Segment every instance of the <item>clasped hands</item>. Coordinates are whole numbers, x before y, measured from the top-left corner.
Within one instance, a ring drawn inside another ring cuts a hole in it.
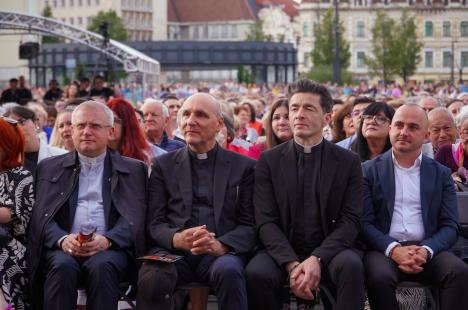
[[[427,262],[429,256],[429,252],[426,248],[419,246],[415,245],[407,246],[401,246],[397,245],[393,250],[390,258],[398,265],[398,267],[402,272],[410,274],[415,274],[419,273],[424,270],[422,266]]]
[[[215,238],[215,234],[207,229],[206,225],[203,225],[195,227],[191,228],[175,233],[173,237],[173,247],[176,249],[190,250],[193,255],[210,254],[208,255],[220,256],[226,254],[230,249]]]
[[[71,256],[82,257],[89,257],[94,255],[102,251],[106,250],[110,248],[111,244],[110,240],[105,237],[105,236],[97,234],[94,235],[93,239],[87,242],[83,243],[78,242],[78,234],[69,234],[61,243],[61,249],[66,253]]]
[[[315,298],[314,291],[319,291],[319,287],[321,276],[321,267],[319,259],[315,256],[311,256],[301,263],[294,261],[290,262],[286,265],[286,269],[289,274],[289,282],[290,288],[295,295],[300,298],[307,300],[312,300]]]

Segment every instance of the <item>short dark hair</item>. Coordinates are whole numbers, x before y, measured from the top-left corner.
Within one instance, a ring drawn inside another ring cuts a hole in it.
[[[326,87],[314,81],[305,78],[296,81],[292,83],[288,86],[288,100],[290,100],[294,94],[301,93],[308,93],[318,95],[320,96],[320,103],[322,110],[326,113],[332,112],[333,100],[331,96]]]
[[[18,83],[18,79],[14,78],[11,78],[9,81],[9,83]]]
[[[104,81],[105,81],[104,77],[100,75],[96,75],[94,78],[94,81],[98,80],[96,79],[100,79]]]
[[[164,103],[169,100],[179,100],[177,96],[178,95],[172,94],[168,94],[163,100],[162,102]]]
[[[82,77],[80,80],[80,82],[88,82],[89,84],[90,80],[88,77]]]
[[[15,105],[4,114],[4,116],[8,117],[12,114],[15,114],[25,119],[29,119],[33,121],[34,123],[36,120],[36,116],[34,111],[26,107],[18,105]]]

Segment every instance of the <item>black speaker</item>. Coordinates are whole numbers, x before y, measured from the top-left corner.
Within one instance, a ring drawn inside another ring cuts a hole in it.
[[[37,57],[39,50],[39,43],[33,42],[24,42],[26,43],[22,43],[19,48],[19,58],[22,59],[31,59]]]

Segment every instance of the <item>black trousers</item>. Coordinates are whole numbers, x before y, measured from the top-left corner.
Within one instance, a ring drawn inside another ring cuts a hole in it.
[[[336,292],[337,305],[336,310],[354,310],[363,309],[365,300],[364,275],[361,253],[356,250],[345,250],[336,255],[325,269],[322,269],[321,276],[321,282],[331,288]],[[252,258],[246,268],[247,287],[249,300],[249,309],[263,309],[268,310],[281,309],[282,306],[281,293],[282,288],[286,281],[287,275],[284,268],[280,267],[266,251],[261,251]]]
[[[172,309],[171,302],[168,298],[173,292],[177,285],[183,285],[194,281],[199,282],[208,286],[214,290],[217,298],[219,309],[228,310],[247,310],[247,294],[245,281],[244,268],[247,261],[247,257],[227,254],[218,257],[209,255],[188,255],[172,264],[156,263],[144,264],[140,270],[139,276],[137,306],[139,310],[154,309]]]
[[[450,252],[444,251],[439,253],[423,266],[424,270],[420,273],[416,274],[408,274],[401,272],[393,261],[380,252],[370,251],[365,254],[364,259],[364,263],[366,272],[368,296],[370,303],[372,309],[381,310],[398,310],[399,308],[395,294],[398,283],[404,281],[410,281],[419,282],[425,284],[438,286],[440,290],[440,295],[441,309],[468,309],[468,267],[464,262]]]
[[[89,258],[83,259],[75,258],[66,254],[60,250],[50,250],[45,253],[45,262],[44,266],[46,272],[44,288],[44,309],[51,310],[76,310],[77,290],[82,284],[86,290],[87,300],[86,310],[114,310],[118,308],[119,292],[119,284],[126,276],[128,259],[126,255],[123,251],[108,250],[100,252]]]

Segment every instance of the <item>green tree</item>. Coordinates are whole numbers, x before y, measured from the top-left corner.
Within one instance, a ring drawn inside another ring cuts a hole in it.
[[[53,36],[42,36],[42,43],[59,43],[61,42],[60,38]],[[42,11],[41,14],[43,17],[52,18],[53,18],[52,11],[49,5],[47,3],[46,5]]]
[[[333,81],[333,67],[329,65],[320,65],[312,67],[314,68],[304,75],[310,79],[320,83],[324,83]],[[357,83],[357,81],[353,80],[352,74],[346,70],[342,68],[341,73],[341,83],[352,84]]]
[[[270,42],[273,41],[273,37],[270,35],[265,34],[265,33],[263,29],[263,21],[259,19],[254,24],[250,25],[246,38],[246,41],[259,41],[261,42],[266,41]]]
[[[381,77],[385,83],[391,80],[394,75],[398,74],[398,64],[399,58],[398,53],[401,52],[396,49],[397,44],[396,43],[398,34],[397,31],[397,26],[394,20],[384,13],[378,10],[376,17],[375,22],[372,28],[372,47],[371,49],[372,57],[366,57],[365,63],[368,65],[372,75]]]
[[[322,16],[321,22],[316,25],[313,30],[315,39],[313,52],[311,52],[311,56],[314,66],[328,66],[332,67],[335,56],[333,52],[335,48],[334,15],[333,9],[328,9]],[[351,55],[349,49],[349,44],[344,37],[345,29],[342,22],[339,23],[339,52],[341,68],[345,69],[349,67]]]
[[[396,65],[397,74],[406,82],[409,77],[413,75],[419,62],[421,61],[421,56],[420,54],[423,43],[418,40],[414,18],[409,14],[407,10],[404,10],[399,23],[396,28],[395,49],[397,51],[396,56],[397,56]]]
[[[114,40],[119,41],[123,41],[127,39],[127,32],[124,26],[123,20],[120,18],[114,10],[110,10],[106,12],[100,11],[97,15],[92,18],[91,22],[88,27],[88,30],[93,32],[100,33],[100,29],[99,27],[102,23],[107,22],[108,24],[108,29],[109,37]]]

